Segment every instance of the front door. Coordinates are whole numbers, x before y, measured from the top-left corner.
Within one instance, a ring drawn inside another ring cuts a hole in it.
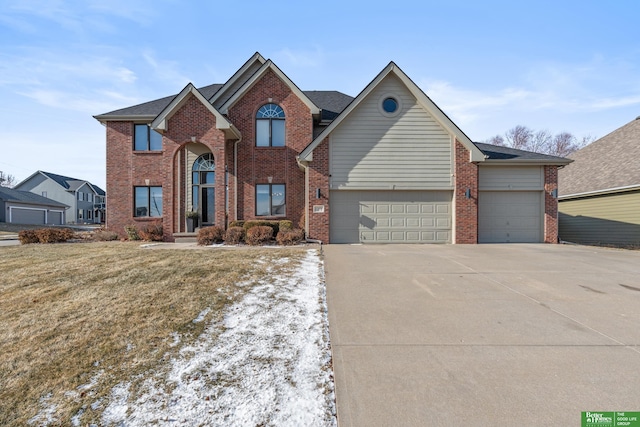
[[[192,172],[192,189],[193,209],[198,211],[201,221],[201,225],[215,225],[215,165],[213,156],[210,152],[197,158],[193,165]]]
[[[215,188],[203,186],[201,189],[201,207],[200,205],[202,221],[203,225],[209,225],[215,223]]]

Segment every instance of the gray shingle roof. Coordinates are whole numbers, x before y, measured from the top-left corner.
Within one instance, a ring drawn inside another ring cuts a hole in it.
[[[87,181],[60,175],[47,172],[43,171],[39,171],[39,172],[53,180],[66,189],[74,191],[85,183],[87,183],[93,187],[99,195],[105,195],[106,193],[98,186],[94,185]]]
[[[354,98],[337,91],[303,91],[311,100],[314,104],[323,110],[322,119],[333,120]],[[124,116],[150,116],[154,117],[161,113],[168,104],[177,96],[173,95],[144,103],[116,110],[96,116],[102,118]],[[220,84],[213,84],[198,89],[206,99],[209,99],[224,85]]]
[[[490,144],[476,142],[475,145],[487,156],[487,160],[521,161],[531,161],[543,163],[545,162],[556,163],[567,163],[570,161],[565,158],[527,151],[502,146],[498,146]]]
[[[640,119],[636,119],[619,128],[607,135],[568,156],[574,162],[559,171],[559,185],[560,195],[568,195],[631,186],[640,185]]]
[[[322,120],[332,120],[352,102],[354,98],[338,91],[303,91],[306,96],[317,106],[322,109]]]
[[[68,207],[67,205],[45,197],[26,191],[16,190],[4,187],[0,187],[0,199],[6,201],[20,202],[22,203],[36,205],[42,205],[56,207]]]

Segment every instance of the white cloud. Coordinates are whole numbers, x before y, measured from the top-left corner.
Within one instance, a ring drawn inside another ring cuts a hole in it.
[[[522,76],[515,75],[501,87],[481,88],[477,84],[475,88],[462,86],[448,81],[423,78],[417,82],[432,100],[463,129],[469,129],[480,135],[486,136],[503,132],[516,124],[556,128],[552,131],[569,130],[578,133],[578,128],[586,128],[588,132],[600,134],[607,133],[589,128],[589,123],[597,114],[621,114],[621,108],[640,107],[640,86],[634,78],[624,78],[629,73],[628,64],[596,58],[586,63],[572,64],[540,64],[527,70]],[[610,78],[614,75],[619,76],[616,80]]]
[[[142,52],[142,56],[147,65],[151,67],[151,72],[147,77],[169,83],[174,86],[177,85],[185,85],[191,81],[180,69],[180,63],[176,61],[170,61],[157,59],[154,51],[147,49]]]
[[[298,67],[316,67],[320,65],[324,62],[324,52],[319,46],[315,46],[313,49],[307,50],[294,50],[287,48],[285,48],[276,53],[277,62],[282,62]]]

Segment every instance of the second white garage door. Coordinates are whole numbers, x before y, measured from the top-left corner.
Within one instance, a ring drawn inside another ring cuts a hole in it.
[[[542,230],[542,201],[543,193],[539,191],[481,191],[479,195],[478,230],[478,243],[538,243],[543,241]]]
[[[330,243],[451,243],[451,208],[452,192],[448,191],[343,191],[333,190],[330,194]]]

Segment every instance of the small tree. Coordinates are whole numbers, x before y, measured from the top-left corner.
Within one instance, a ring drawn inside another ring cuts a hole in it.
[[[15,184],[15,178],[13,175],[7,174],[2,171],[0,171],[0,187],[5,187],[12,188]]]

